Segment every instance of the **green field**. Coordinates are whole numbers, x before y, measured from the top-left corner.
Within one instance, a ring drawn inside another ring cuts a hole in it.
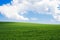
[[[0,40],[60,40],[60,25],[52,24],[42,24],[28,23],[21,23],[17,22],[19,23],[15,22],[0,22]]]

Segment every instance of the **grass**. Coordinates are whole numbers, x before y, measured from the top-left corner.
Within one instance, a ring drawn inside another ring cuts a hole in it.
[[[50,24],[42,24],[28,23],[24,23],[10,22],[0,22],[0,40],[60,40],[60,25]]]

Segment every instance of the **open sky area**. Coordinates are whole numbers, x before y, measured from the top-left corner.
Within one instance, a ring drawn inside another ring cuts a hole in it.
[[[41,23],[54,24],[52,23],[56,24],[60,24],[60,0],[0,0],[0,21],[3,22],[1,21],[6,22],[30,22]]]

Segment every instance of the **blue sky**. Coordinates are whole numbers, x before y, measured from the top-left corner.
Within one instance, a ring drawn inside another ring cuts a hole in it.
[[[0,21],[7,21],[8,22],[10,21],[10,22],[13,21],[13,22],[35,22],[35,23],[47,23],[48,25],[49,23],[56,23],[56,24],[60,24],[60,12],[59,11],[60,11],[59,2],[57,3],[57,5],[54,5],[55,1],[54,0],[51,1],[53,2],[53,5],[50,5],[50,3],[47,1],[42,2],[43,0],[41,1],[41,0],[34,0],[32,1],[32,0],[29,0],[27,1],[27,0],[0,0]],[[41,2],[42,2],[42,5]],[[45,4],[45,3],[47,3]],[[48,4],[47,4],[48,3]],[[58,6],[57,5],[58,5]],[[56,9],[55,8],[56,8]],[[58,10],[57,9],[58,9]],[[56,11],[57,10],[57,11]],[[59,12],[59,13],[58,12]]]

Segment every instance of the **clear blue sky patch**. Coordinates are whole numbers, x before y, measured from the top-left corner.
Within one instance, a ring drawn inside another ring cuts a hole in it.
[[[4,5],[5,4],[11,3],[12,0],[0,0],[0,6]]]

